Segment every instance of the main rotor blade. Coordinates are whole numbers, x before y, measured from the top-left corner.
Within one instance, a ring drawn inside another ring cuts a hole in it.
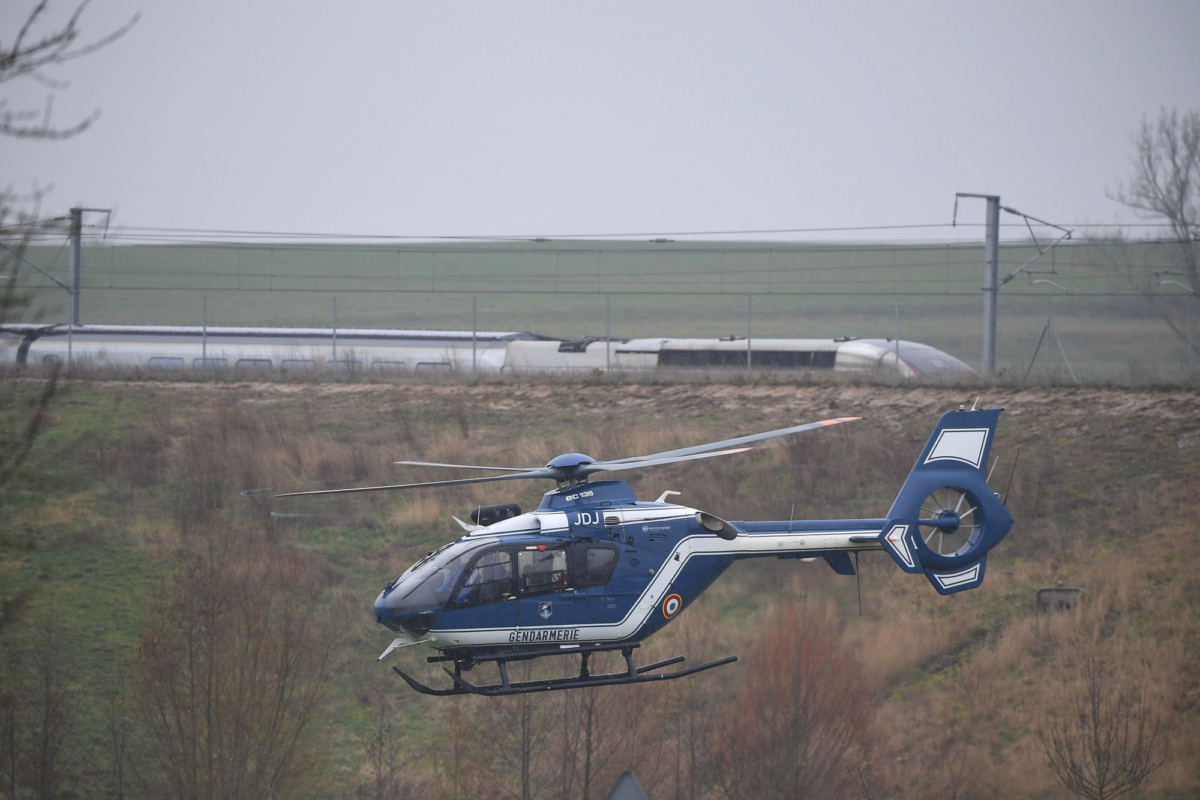
[[[541,469],[521,473],[461,479],[394,485],[285,493],[272,496],[280,497],[322,495],[341,493],[351,493],[455,485],[461,485],[499,481],[544,478],[559,479],[562,475],[562,471],[555,469]]]
[[[754,434],[721,441],[642,456],[601,462],[605,464],[618,464],[688,455],[735,446],[814,429],[858,420],[862,417],[829,419],[771,431],[763,433]]]
[[[595,472],[628,470],[707,458],[745,452],[754,448],[745,447],[716,452],[704,453],[666,458],[652,459],[647,459],[622,463],[616,462],[602,462],[586,465],[576,468],[574,475],[587,475]]]
[[[528,472],[535,471],[540,468],[517,468],[486,466],[451,464],[433,462],[411,461],[404,461],[392,462],[398,465],[404,465],[447,468],[500,471],[509,472]]]

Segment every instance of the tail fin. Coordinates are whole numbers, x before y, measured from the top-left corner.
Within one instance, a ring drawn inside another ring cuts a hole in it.
[[[956,411],[943,414],[891,508],[879,541],[905,572],[924,573],[939,593],[950,594],[979,586],[983,582],[987,553],[1007,534],[1014,521],[986,481],[985,470],[1001,408],[975,411]]]

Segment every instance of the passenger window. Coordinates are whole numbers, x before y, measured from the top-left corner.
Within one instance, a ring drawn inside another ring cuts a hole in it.
[[[474,565],[455,597],[454,604],[459,607],[484,604],[503,600],[511,596],[513,589],[512,561],[510,552],[500,550],[483,554]]]
[[[612,573],[618,557],[618,552],[615,548],[588,547],[585,554],[584,575],[584,582],[588,585],[598,585],[607,583]]]
[[[568,585],[567,560],[566,551],[562,549],[548,549],[544,550],[526,550],[517,552],[521,593],[532,593],[561,590]]]

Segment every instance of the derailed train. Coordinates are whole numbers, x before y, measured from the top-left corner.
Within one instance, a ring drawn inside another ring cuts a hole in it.
[[[590,338],[564,341],[527,332],[245,327],[82,325],[70,330],[64,325],[11,324],[0,326],[0,360],[12,366],[43,367],[70,362],[77,367],[132,369],[164,373],[197,370],[290,374],[316,370],[383,375],[591,373],[595,370],[638,373],[661,370],[719,371],[752,369],[788,371],[856,373],[875,376],[953,381],[976,375],[967,364],[935,348],[915,342],[878,339],[754,339],[748,344],[745,338],[706,339],[657,337],[626,340]]]

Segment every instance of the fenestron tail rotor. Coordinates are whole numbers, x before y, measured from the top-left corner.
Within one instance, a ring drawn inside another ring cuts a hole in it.
[[[965,552],[974,542],[981,528],[977,513],[980,502],[969,492],[959,488],[947,486],[933,490],[921,504],[920,534],[923,542],[936,554],[949,557]]]
[[[394,490],[530,479],[552,479],[562,484],[571,484],[585,480],[590,475],[603,472],[621,471],[702,459],[744,452],[753,448],[738,446],[768,439],[853,421],[861,418],[855,417],[832,419],[647,455],[598,462],[586,455],[576,453],[560,455],[541,468],[494,467],[490,466],[450,464],[432,462],[404,461],[394,462],[401,465],[503,472],[507,474],[393,485],[282,493],[274,496],[283,497]]]
[[[878,540],[906,573],[924,573],[940,594],[949,594],[976,587],[983,581],[987,554],[1009,531],[1014,521],[988,483],[985,471],[1000,409],[960,411],[943,414],[889,512]]]

